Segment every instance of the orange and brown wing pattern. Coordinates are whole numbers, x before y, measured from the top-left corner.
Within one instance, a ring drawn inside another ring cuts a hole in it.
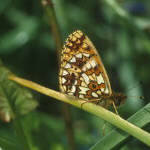
[[[59,77],[60,87],[61,91],[69,95],[76,96],[76,97],[89,100],[94,99],[99,99],[104,94],[111,95],[112,93],[111,88],[107,74],[100,58],[94,46],[87,36],[86,36],[80,31],[78,30],[73,33],[69,35],[64,46],[62,50],[61,56],[61,60]]]

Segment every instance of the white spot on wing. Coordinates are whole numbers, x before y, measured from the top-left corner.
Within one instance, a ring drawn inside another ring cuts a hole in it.
[[[77,38],[74,36],[70,37],[72,38],[72,41],[76,41]]]
[[[91,54],[83,53],[84,56],[89,57],[90,55]]]
[[[94,61],[96,60],[91,60],[90,64],[91,64],[93,68],[98,64]]]
[[[80,53],[75,56],[78,58],[82,58],[82,54]]]
[[[83,81],[83,79],[84,78],[80,77],[80,80]]]
[[[76,62],[76,58],[74,57],[69,61],[73,63],[74,62]]]
[[[92,96],[97,98],[99,96],[94,92],[92,92]]]
[[[64,84],[67,80],[64,78],[62,78],[62,84]]]
[[[67,68],[65,69],[70,68],[71,68],[71,65],[68,63],[67,63],[64,68]]]
[[[104,88],[101,88],[101,91],[104,92]],[[106,93],[106,92],[105,91],[105,93]]]
[[[74,85],[77,85],[77,80],[75,80]]]
[[[80,93],[79,98],[83,98],[85,97],[81,94]]]
[[[96,79],[96,76],[94,72],[92,75],[93,79]]]
[[[88,76],[90,80],[94,80],[93,76],[91,75]]]
[[[101,91],[99,90],[98,89],[97,94],[101,95]]]
[[[89,70],[87,69],[91,69],[91,64],[88,62],[87,62],[82,69],[84,71]]]
[[[88,70],[89,69],[91,68],[91,65],[88,61],[86,65]]]
[[[84,73],[81,75],[86,83],[89,84],[89,77]]]
[[[81,82],[81,86],[86,87],[87,87],[87,84],[85,82]]]
[[[108,94],[109,92],[108,87],[105,88],[105,93]]]
[[[98,84],[104,83],[104,80],[101,74],[98,76],[97,75],[97,80]]]
[[[62,74],[63,76],[68,74],[69,73],[65,70],[64,69]]]
[[[74,86],[73,85],[70,92],[74,93],[76,91],[76,87]]]
[[[81,69],[84,71],[86,71],[86,67],[85,66]]]
[[[83,87],[79,87],[81,91],[78,93],[82,94],[86,94],[87,93],[85,92],[89,90],[89,88]]]

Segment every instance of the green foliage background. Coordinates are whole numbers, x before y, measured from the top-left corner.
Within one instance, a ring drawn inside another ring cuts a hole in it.
[[[74,1],[60,0],[53,0],[53,4],[64,41],[70,33],[78,29],[82,30],[93,42],[101,56],[107,71],[114,91],[126,93],[129,97],[124,106],[119,109],[119,114],[126,119],[137,111],[149,102],[150,92],[149,93],[150,81],[150,10],[150,1],[130,0],[117,0],[117,5],[111,0],[101,0],[97,1],[79,0]],[[21,0],[23,1],[1,0],[0,9],[0,57],[4,64],[8,68],[17,75],[41,84],[54,90],[58,90],[58,63],[55,45],[49,24],[52,18],[48,18],[42,5],[40,0]],[[40,150],[63,150],[68,149],[67,140],[65,130],[65,126],[62,113],[62,104],[51,98],[47,97],[33,91],[35,97],[39,103],[38,108],[27,115],[23,116],[25,126],[27,131],[31,133],[30,139],[32,142],[33,149]],[[71,110],[74,131],[75,135],[76,149],[88,149],[104,136],[102,134],[102,129],[104,121],[83,111],[70,106]],[[6,123],[0,122],[0,137],[14,144],[16,141],[14,131],[12,127],[12,123]],[[134,138],[130,138],[117,149],[126,150],[134,149],[139,150],[143,149],[148,150],[149,148]],[[113,128],[112,126],[107,124],[106,131],[106,135]],[[135,96],[142,96],[146,97],[144,100],[140,100]],[[150,132],[150,126],[148,125],[144,129]],[[144,82],[141,86],[137,85],[140,81]],[[125,14],[122,13],[122,8],[125,12]],[[9,147],[5,149],[10,149]]]

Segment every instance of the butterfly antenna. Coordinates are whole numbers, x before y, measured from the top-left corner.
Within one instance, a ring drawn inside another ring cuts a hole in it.
[[[128,96],[126,97],[133,98],[137,98],[143,100],[144,98],[144,96]]]

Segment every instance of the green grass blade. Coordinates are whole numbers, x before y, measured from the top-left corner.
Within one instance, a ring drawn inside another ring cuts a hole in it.
[[[130,135],[125,132],[122,131],[118,129],[115,129],[112,131],[107,135],[98,141],[95,145],[90,148],[90,150],[100,150],[98,149],[108,150],[112,149],[118,146],[127,139]],[[147,105],[140,110],[129,118],[128,121],[132,123],[141,128],[147,125],[150,121],[150,104]]]
[[[31,81],[26,80],[15,76],[11,76],[8,78],[18,83],[27,87],[35,90],[41,93],[51,97],[56,98],[56,99],[64,102],[75,106],[95,115],[99,117],[117,127],[130,134],[144,143],[148,146],[150,146],[150,134],[147,132],[138,127],[131,123],[125,120],[119,116],[104,108],[100,106],[90,103],[86,103],[83,100],[68,96],[64,94],[42,86]],[[84,103],[84,108],[83,105],[83,101]],[[148,110],[150,109],[145,109]]]

